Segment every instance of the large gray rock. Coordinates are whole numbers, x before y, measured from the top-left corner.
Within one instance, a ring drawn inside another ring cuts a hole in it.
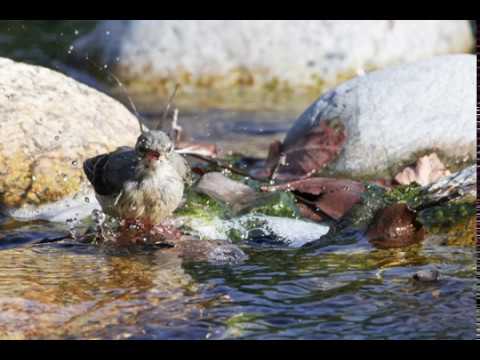
[[[258,86],[272,90],[302,87],[322,88],[353,76],[359,68],[380,68],[390,64],[415,61],[441,54],[467,52],[473,50],[474,38],[468,21],[446,20],[218,20],[109,20],[101,23],[94,32],[78,40],[75,46],[78,55],[95,54],[104,62],[115,66],[116,72],[124,79],[163,86],[171,81],[178,81],[183,85],[184,93],[190,89],[247,86]]]
[[[82,169],[83,160],[98,153],[112,150],[120,145],[134,145],[139,132],[137,120],[123,105],[107,96],[59,73],[45,68],[19,63],[0,57],[0,206],[19,206],[26,203],[37,204],[62,198],[66,195],[76,193],[81,187],[85,180]]]
[[[476,109],[476,56],[463,54],[443,56],[377,71],[352,79],[326,93],[311,105],[297,120],[287,134],[283,144],[290,147],[299,137],[304,136],[322,121],[334,119],[339,119],[344,123],[347,133],[347,141],[344,149],[331,168],[336,172],[343,172],[354,176],[373,175],[385,171],[393,165],[400,166],[402,162],[415,158],[419,153],[434,150],[455,160],[475,157],[476,133],[475,121]]]

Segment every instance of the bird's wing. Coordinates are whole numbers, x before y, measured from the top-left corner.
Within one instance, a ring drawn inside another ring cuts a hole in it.
[[[173,152],[170,156],[169,160],[172,162],[177,172],[182,178],[184,182],[187,186],[190,186],[192,181],[191,170],[190,166],[185,158],[181,155],[175,152]]]
[[[136,166],[138,163],[138,158],[134,150],[128,147],[121,147],[111,153],[99,155],[86,160],[83,165],[84,171],[88,179],[92,184],[96,193],[100,195],[109,196],[114,196],[120,193],[126,181],[134,179]]]

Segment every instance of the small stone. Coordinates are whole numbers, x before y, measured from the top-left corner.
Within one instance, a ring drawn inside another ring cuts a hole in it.
[[[213,264],[218,265],[228,264],[230,265],[239,263],[245,261],[248,257],[240,248],[232,244],[226,244],[226,245],[215,247],[208,255],[208,261]]]
[[[437,281],[439,277],[439,271],[435,269],[430,269],[426,270],[421,270],[417,272],[413,275],[413,279],[417,281],[426,282],[430,282]]]

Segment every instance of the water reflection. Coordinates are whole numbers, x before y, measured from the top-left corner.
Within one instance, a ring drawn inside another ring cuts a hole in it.
[[[114,339],[134,338],[147,339],[178,338],[190,339],[267,338],[402,338],[473,338],[475,334],[475,279],[475,254],[473,248],[444,246],[436,244],[416,245],[406,249],[378,250],[361,246],[328,246],[321,255],[293,250],[255,247],[246,248],[250,259],[241,265],[215,266],[200,262],[188,262],[165,250],[126,252],[68,241],[63,242],[13,248],[0,251],[0,338],[91,338]],[[417,270],[434,266],[442,273],[439,282],[417,283],[411,277]]]
[[[186,320],[198,306],[190,306],[187,300],[194,298],[198,287],[183,270],[180,259],[174,255],[155,252],[148,254],[120,255],[102,254],[97,247],[76,245],[72,246],[48,245],[7,250],[0,252],[0,337],[24,337],[28,338],[45,337],[109,337],[126,336],[127,328],[133,333],[141,333],[143,325],[138,323],[137,318],[142,312],[150,311],[157,322]]]

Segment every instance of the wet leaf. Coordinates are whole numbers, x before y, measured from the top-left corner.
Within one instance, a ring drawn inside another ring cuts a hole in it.
[[[289,181],[312,175],[322,169],[338,156],[344,145],[347,137],[344,126],[340,121],[336,120],[330,121],[322,121],[307,134],[286,145],[282,143],[280,156],[276,156],[276,144],[270,149],[272,154],[270,160],[269,167],[278,158],[276,170],[272,175],[272,179],[280,181]]]
[[[380,210],[375,217],[367,232],[367,237],[374,246],[384,249],[389,248],[396,248],[403,247],[418,243],[424,239],[425,235],[425,229],[416,220],[416,213],[409,209],[405,203],[397,203]]]
[[[305,218],[309,219],[316,222],[320,222],[325,220],[325,216],[323,216],[314,210],[309,206],[303,203],[299,202],[298,201],[297,205],[300,215]]]
[[[344,216],[352,207],[355,204],[361,200],[361,194],[366,190],[362,183],[346,179],[339,179],[315,177],[290,182],[274,186],[263,187],[262,190],[267,191],[293,191],[299,201],[309,206],[311,210],[321,216],[318,212],[328,215],[331,218],[338,220]],[[303,206],[303,211],[309,218],[313,218],[313,214],[309,213]]]
[[[451,173],[439,159],[436,153],[432,153],[432,154],[424,156],[418,159],[415,165],[407,167],[395,176],[395,181],[402,185],[407,185],[415,182],[423,186],[428,185],[436,181],[445,176],[451,175]]]
[[[251,175],[256,178],[261,178],[266,179],[270,178],[273,174],[279,162],[281,154],[281,142],[278,140],[276,140],[270,144],[269,149],[268,155],[266,160],[262,167],[258,168],[253,168],[251,171]]]

